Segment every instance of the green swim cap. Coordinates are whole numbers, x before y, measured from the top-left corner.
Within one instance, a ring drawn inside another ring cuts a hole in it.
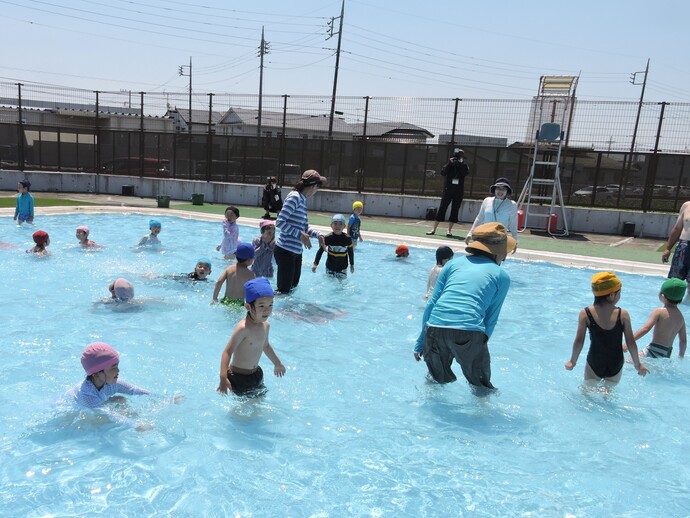
[[[681,279],[675,278],[669,278],[663,283],[660,291],[671,303],[680,303],[685,295],[687,287],[687,283]]]

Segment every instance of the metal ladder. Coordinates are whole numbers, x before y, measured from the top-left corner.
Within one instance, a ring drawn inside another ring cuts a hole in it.
[[[547,221],[543,228],[552,236],[565,236],[569,234],[567,218],[560,179],[561,163],[561,155],[564,145],[567,145],[563,128],[566,123],[570,126],[574,105],[577,76],[541,76],[538,94],[533,101],[533,109],[530,119],[530,129],[536,128],[534,146],[529,176],[519,196],[517,205],[523,216],[518,231],[523,232],[529,225],[531,218],[542,218]],[[554,210],[559,207],[562,221],[562,231],[552,230],[552,218],[558,216]],[[543,213],[544,202],[550,202],[548,213]],[[545,106],[551,105],[550,113],[545,117]],[[544,173],[537,177],[537,171]],[[552,149],[557,142],[557,150]],[[540,206],[542,210],[534,210]],[[560,117],[560,123],[555,121]]]

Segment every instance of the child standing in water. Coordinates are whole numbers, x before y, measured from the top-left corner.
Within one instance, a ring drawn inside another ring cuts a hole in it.
[[[263,219],[260,223],[261,236],[254,239],[252,243],[255,251],[255,257],[251,268],[257,277],[261,277],[272,278],[274,273],[273,263],[274,257],[273,253],[275,246],[275,224],[271,221]]]
[[[76,230],[76,237],[79,241],[80,245],[85,248],[92,247],[99,247],[93,240],[89,240],[90,229],[86,226],[79,226]]]
[[[139,242],[138,246],[145,246],[160,245],[161,243],[158,237],[162,229],[161,223],[158,220],[153,219],[149,220],[150,234],[143,237]]]
[[[684,318],[677,306],[682,301],[687,289],[687,285],[685,281],[675,278],[669,278],[663,283],[658,297],[664,306],[653,310],[648,320],[633,336],[636,341],[653,329],[652,341],[641,355],[653,358],[670,358],[676,336],[679,340],[679,358],[683,358],[686,350],[686,331]]]
[[[601,380],[615,384],[620,381],[624,364],[623,345],[623,336],[625,336],[633,363],[639,375],[645,376],[649,370],[639,361],[637,345],[633,334],[629,315],[626,310],[616,307],[616,303],[620,300],[622,283],[613,272],[601,272],[593,275],[591,286],[595,297],[593,305],[587,307],[580,311],[576,335],[572,348],[571,358],[565,365],[566,370],[572,370],[575,366],[584,344],[586,329],[590,330],[590,347],[584,372],[585,382],[595,383]]]
[[[48,233],[42,230],[37,230],[39,231],[34,232],[32,236],[35,246],[25,252],[39,256],[43,256],[50,255],[46,248],[50,243],[50,241]]]
[[[217,246],[216,250],[222,252],[224,259],[229,260],[234,259],[237,246],[239,239],[239,228],[236,222],[240,215],[239,208],[230,205],[225,211],[225,219],[223,222],[223,242]]]
[[[337,214],[332,217],[331,227],[333,231],[324,238],[325,247],[327,254],[326,267],[326,271],[328,275],[341,279],[346,278],[349,264],[350,273],[354,273],[354,259],[353,240],[346,234],[343,231],[345,227],[345,217],[341,214]],[[316,272],[317,268],[325,249],[320,247],[316,254],[314,262],[312,266],[312,272]]]
[[[255,255],[254,247],[247,243],[239,242],[236,250],[237,264],[228,266],[220,276],[217,281],[214,289],[213,298],[213,303],[218,302],[218,296],[222,287],[225,282],[225,294],[220,303],[227,305],[243,306],[244,302],[244,284],[250,280],[256,277],[255,273],[249,269]]]
[[[353,243],[353,247],[357,246],[358,241],[363,241],[363,239],[360,230],[361,225],[361,221],[360,217],[363,211],[363,203],[360,201],[354,201],[352,208],[353,212],[350,217],[348,222],[347,229],[347,233],[351,238]]]
[[[229,391],[239,395],[259,395],[264,388],[263,381],[263,371],[259,365],[260,355],[265,354],[274,365],[274,374],[281,378],[287,371],[269,343],[269,332],[270,326],[268,319],[272,313],[274,293],[269,281],[265,278],[257,278],[244,283],[244,304],[247,310],[246,316],[237,324],[227,345],[222,354],[220,368],[220,382],[216,392],[225,395]]]
[[[28,192],[31,184],[27,178],[17,183],[18,196],[17,196],[15,213],[13,218],[20,225],[25,222],[33,224],[34,216],[34,197]]]
[[[427,291],[425,297],[425,301],[429,298],[433,292],[438,277],[444,265],[453,258],[454,254],[453,250],[447,246],[439,246],[436,251],[436,264],[430,271],[427,284]]]

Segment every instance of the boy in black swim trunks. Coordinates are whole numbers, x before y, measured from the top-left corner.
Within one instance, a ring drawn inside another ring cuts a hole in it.
[[[286,370],[271,346],[268,338],[270,325],[268,319],[272,312],[274,293],[269,281],[265,278],[256,278],[244,283],[246,315],[236,326],[231,337],[222,354],[220,369],[220,383],[216,391],[223,395],[230,391],[238,395],[246,395],[259,394],[263,388],[263,372],[258,363],[263,352],[274,365],[274,374],[279,377],[283,376]]]
[[[662,285],[659,295],[659,299],[663,303],[663,307],[655,308],[645,324],[633,335],[636,341],[653,329],[652,341],[641,355],[652,358],[670,358],[674,341],[677,335],[679,342],[679,358],[683,358],[686,350],[686,331],[684,318],[677,306],[683,299],[687,288],[686,282],[676,278],[669,278]]]
[[[615,384],[620,381],[624,364],[623,345],[623,334],[625,336],[632,359],[638,374],[643,376],[648,373],[647,368],[639,361],[637,345],[632,331],[630,317],[626,310],[615,306],[620,299],[622,283],[613,272],[599,272],[592,277],[592,290],[595,296],[594,304],[580,311],[576,335],[572,348],[571,360],[565,363],[566,370],[572,370],[575,366],[584,344],[586,329],[590,330],[590,347],[584,372],[584,381],[596,383],[601,380]]]

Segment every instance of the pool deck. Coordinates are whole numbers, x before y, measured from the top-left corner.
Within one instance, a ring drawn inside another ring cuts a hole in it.
[[[569,237],[553,237],[544,232],[529,229],[520,234],[518,250],[514,257],[522,260],[541,261],[572,267],[590,268],[647,275],[666,276],[669,266],[661,263],[661,253],[657,250],[665,243],[661,240],[598,234],[571,233]],[[38,198],[42,196],[90,203],[95,205],[37,207],[35,211],[40,222],[40,214],[105,213],[141,213],[176,216],[213,221],[222,221],[225,205],[206,204],[202,206],[195,206],[188,202],[171,200],[169,209],[157,207],[157,199],[113,195],[42,193],[33,195]],[[466,223],[456,224],[453,229],[454,238],[446,238],[447,223],[440,224],[436,235],[427,237],[426,232],[432,228],[430,221],[376,216],[368,216],[365,212],[362,216],[362,234],[365,239],[394,244],[405,243],[411,246],[433,248],[446,244],[457,251],[464,250],[464,238],[472,224]],[[241,214],[240,225],[257,225],[264,211],[259,207],[239,206]],[[310,211],[310,223],[322,232],[330,231],[330,213]],[[14,208],[0,209],[0,216],[14,215]],[[2,191],[0,197],[15,197],[16,192]]]

